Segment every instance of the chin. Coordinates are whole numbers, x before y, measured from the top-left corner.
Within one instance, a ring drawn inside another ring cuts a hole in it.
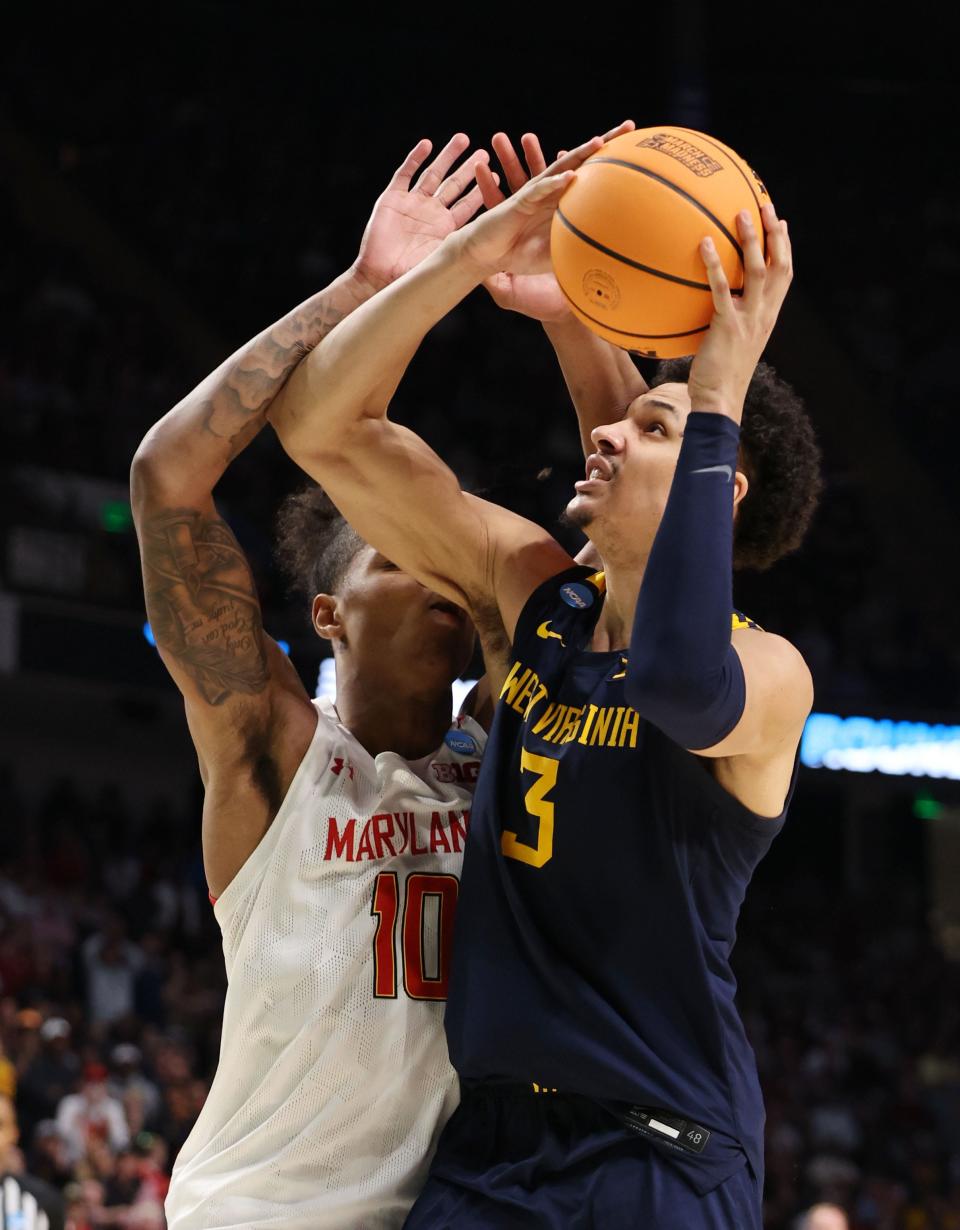
[[[580,495],[576,495],[568,504],[560,516],[560,524],[584,530],[594,521],[595,511],[589,505],[583,502]]]

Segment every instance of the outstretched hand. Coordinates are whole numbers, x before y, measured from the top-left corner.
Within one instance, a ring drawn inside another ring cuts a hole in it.
[[[456,133],[415,182],[411,182],[432,150],[432,143],[427,139],[420,140],[396,171],[375,205],[365,230],[353,269],[355,275],[379,291],[418,264],[441,244],[447,236],[470,221],[483,204],[480,188],[474,183],[478,167],[485,167],[490,157],[485,150],[476,150],[455,170],[450,170],[470,145],[467,134]]]
[[[714,243],[709,237],[701,241],[700,254],[706,268],[714,305],[714,314],[704,339],[693,360],[688,385],[692,409],[721,411],[739,420],[750,381],[775,325],[793,277],[792,250],[786,221],[778,219],[772,204],[766,204],[760,209],[767,240],[768,255],[765,260],[760,237],[749,213],[744,211],[737,216],[737,223],[744,254],[744,282],[742,295],[733,295]]]
[[[544,323],[561,321],[570,317],[570,310],[552,269],[540,273],[518,274],[500,271],[485,280],[484,285],[498,306],[527,315]],[[545,174],[547,166],[539,138],[534,133],[527,133],[520,137],[526,168],[508,136],[501,132],[492,137],[492,147],[501,165],[509,193],[517,193],[531,178]],[[497,178],[485,162],[477,168],[477,183],[487,208],[492,209],[506,199]],[[602,137],[604,143],[619,135],[633,130],[636,124],[628,119]]]
[[[497,273],[519,275],[538,275],[550,272],[549,238],[551,221],[561,197],[582,164],[603,147],[604,137],[597,136],[560,156],[540,173],[527,181],[511,196],[502,199],[463,229],[457,237],[461,258],[470,263],[483,282]],[[493,200],[489,183],[484,177],[480,189]]]

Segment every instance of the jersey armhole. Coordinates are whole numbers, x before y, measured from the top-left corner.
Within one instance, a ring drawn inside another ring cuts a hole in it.
[[[254,883],[259,880],[269,864],[288,817],[295,808],[311,763],[315,758],[317,750],[325,738],[329,739],[330,732],[325,723],[325,715],[318,701],[313,702],[317,715],[317,726],[281,804],[270,826],[225,889],[215,898],[208,893],[214,914],[222,932],[228,927],[237,907]]]
[[[597,570],[585,565],[575,565],[546,579],[529,596],[518,618],[511,649],[514,656],[532,639],[536,639],[536,628],[542,617],[556,609],[558,591],[565,584],[575,584],[588,582],[598,575]]]

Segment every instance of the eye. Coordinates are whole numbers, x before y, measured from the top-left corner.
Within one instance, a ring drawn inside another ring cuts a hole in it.
[[[666,429],[664,424],[658,420],[653,420],[646,425],[644,429],[645,432],[658,432],[662,435],[666,435]]]

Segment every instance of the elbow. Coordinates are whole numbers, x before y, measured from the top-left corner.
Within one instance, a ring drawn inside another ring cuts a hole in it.
[[[183,460],[182,455],[178,466],[176,459],[170,456],[168,450],[158,446],[148,435],[141,443],[135,453],[131,463],[129,475],[130,502],[135,521],[147,504],[181,502],[197,493],[185,491],[187,475],[183,473]]]
[[[134,455],[130,466],[129,483],[131,508],[135,516],[158,483],[158,465],[145,439],[140,445]]]

